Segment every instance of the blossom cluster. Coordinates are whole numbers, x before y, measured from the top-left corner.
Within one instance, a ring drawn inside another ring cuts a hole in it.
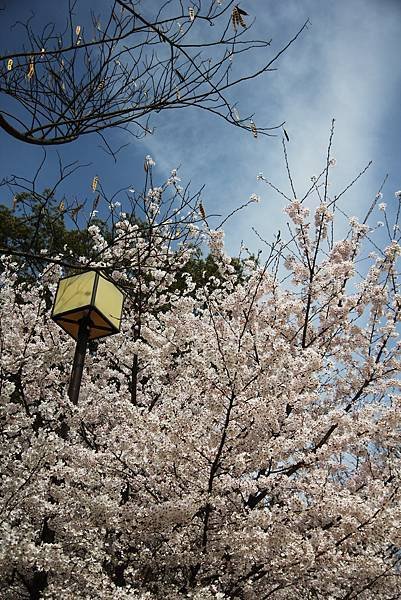
[[[276,254],[292,277],[280,284],[281,273],[276,264],[248,260],[240,273],[225,252],[222,230],[206,232],[217,273],[204,285],[197,285],[190,266],[197,225],[190,222],[181,247],[174,246],[176,231],[172,217],[161,223],[150,216],[146,227],[124,217],[116,226],[113,244],[105,242],[98,227],[92,225],[90,233],[102,264],[127,292],[120,334],[100,340],[88,351],[78,405],[71,404],[67,393],[74,343],[50,318],[49,297],[53,297],[62,267],[50,266],[34,282],[21,281],[16,262],[3,257],[0,278],[1,359],[0,364],[2,451],[1,455],[0,596],[6,598],[91,598],[125,600],[263,598],[294,600],[301,598],[360,598],[384,600],[401,596],[400,570],[401,464],[399,435],[401,348],[398,333],[401,310],[401,292],[397,278],[401,248],[396,239],[368,258],[362,254],[370,227],[351,217],[349,236],[332,242],[326,231],[335,217],[326,202],[311,211],[296,199],[285,210],[295,226],[294,244]],[[163,194],[154,189],[162,219]]]

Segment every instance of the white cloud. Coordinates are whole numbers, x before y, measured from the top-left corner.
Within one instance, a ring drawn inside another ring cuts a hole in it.
[[[320,0],[288,0],[284,3],[270,3],[260,1],[244,6],[248,12],[257,14],[257,34],[273,38],[272,52],[285,42],[309,16],[312,23],[305,35],[281,59],[278,70],[255,82],[248,83],[237,96],[243,112],[255,112],[257,124],[272,124],[284,119],[291,139],[287,149],[298,196],[309,186],[311,175],[316,174],[324,165],[331,118],[336,117],[336,130],[332,152],[339,162],[333,173],[332,189],[338,191],[345,185],[372,159],[376,163],[346,199],[346,209],[357,214],[374,196],[385,172],[380,160],[384,148],[388,148],[388,137],[382,126],[389,114],[393,113],[399,129],[398,103],[401,77],[398,61],[400,42],[398,22],[401,11],[397,3],[368,0],[339,1],[331,3]],[[252,206],[246,214],[236,216],[227,227],[226,238],[230,252],[236,252],[242,237],[256,249],[260,244],[249,231],[253,224],[268,240],[277,228],[284,225],[281,199],[262,189],[255,181],[256,174],[261,170],[277,185],[289,192],[282,155],[280,138],[261,138],[254,140],[252,136],[198,111],[181,111],[161,114],[155,137],[147,139],[146,145],[164,172],[182,163],[184,177],[193,180],[195,185],[206,183],[205,204],[208,212],[227,212],[247,199],[252,192],[260,193],[265,200],[258,206]]]

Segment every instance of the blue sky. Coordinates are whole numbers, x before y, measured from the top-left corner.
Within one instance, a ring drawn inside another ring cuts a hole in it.
[[[383,194],[390,211],[395,204],[394,191],[401,189],[401,35],[401,2],[396,0],[288,0],[243,0],[240,6],[256,19],[255,32],[259,37],[272,38],[271,53],[283,46],[309,17],[311,24],[301,37],[283,56],[276,70],[234,91],[241,115],[254,113],[256,125],[269,126],[285,121],[290,138],[288,152],[298,196],[309,187],[311,176],[320,172],[324,164],[331,119],[337,119],[333,150],[338,165],[333,169],[330,193],[336,193],[372,159],[373,165],[360,182],[344,197],[343,208],[350,214],[362,214],[372,200],[386,173],[390,175]],[[199,109],[161,112],[154,120],[155,134],[137,142],[122,132],[113,132],[112,137],[115,144],[131,142],[122,152],[116,165],[99,146],[99,140],[92,136],[57,149],[64,161],[78,160],[92,164],[70,180],[63,191],[80,200],[91,196],[90,183],[94,175],[99,175],[105,188],[111,193],[124,186],[140,187],[142,181],[144,156],[150,154],[156,162],[156,176],[161,181],[169,175],[170,170],[179,166],[183,183],[192,182],[193,191],[205,184],[203,202],[207,213],[226,214],[246,201],[253,192],[261,195],[262,201],[235,215],[225,227],[227,250],[237,255],[242,238],[250,249],[257,251],[261,244],[250,228],[255,226],[263,238],[271,239],[277,229],[285,230],[284,202],[255,178],[260,171],[284,191],[289,193],[281,147],[281,137],[254,139],[250,133],[231,127],[223,121]],[[0,132],[1,165],[0,178],[13,173],[30,177],[42,159],[42,149],[25,145]],[[37,2],[25,0],[15,3],[7,0],[3,21],[3,33],[9,51],[18,40],[18,29],[9,31],[8,25],[15,17],[24,20],[32,9],[49,16],[67,2]],[[40,183],[46,186],[56,177],[57,148],[49,148],[48,162]],[[9,205],[10,199],[3,188],[0,201]]]

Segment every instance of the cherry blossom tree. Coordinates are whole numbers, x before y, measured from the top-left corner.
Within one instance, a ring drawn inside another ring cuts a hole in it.
[[[401,192],[385,210],[379,189],[364,219],[346,214],[340,202],[347,189],[332,193],[327,185],[334,162],[329,153],[324,168],[301,199],[284,193],[291,234],[287,241],[277,235],[263,260],[246,257],[241,281],[226,253],[222,228],[211,229],[199,212],[199,203],[187,204],[181,226],[171,217],[176,208],[164,198],[177,184],[175,172],[163,186],[150,188],[146,195],[148,229],[139,227],[123,214],[116,220],[113,244],[107,242],[96,225],[89,229],[95,252],[88,266],[105,269],[128,293],[121,334],[104,339],[88,354],[79,403],[73,406],[66,395],[74,344],[49,318],[50,300],[65,266],[55,256],[34,283],[20,282],[14,256],[3,255],[0,289],[1,391],[1,595],[8,598],[78,598],[157,599],[161,598],[392,599],[400,597],[400,410],[401,406],[399,321],[401,308],[398,267],[401,250],[398,223]],[[180,289],[177,285],[200,237],[207,244],[218,266],[218,278],[196,287],[189,273]],[[380,204],[383,227],[372,224]]]

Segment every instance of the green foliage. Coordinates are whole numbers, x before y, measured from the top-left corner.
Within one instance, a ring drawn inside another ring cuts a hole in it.
[[[15,252],[15,260],[21,264],[21,278],[32,278],[45,267],[47,263],[42,256],[61,256],[71,263],[77,262],[79,256],[91,256],[91,240],[87,228],[81,229],[69,229],[65,222],[65,211],[61,208],[63,203],[55,199],[49,190],[45,190],[37,199],[32,194],[24,193],[17,195],[14,200],[15,210],[4,206],[0,206],[0,249],[11,250]],[[101,221],[93,220],[101,229],[106,238],[111,236]]]
[[[197,255],[189,260],[188,262],[178,275],[177,280],[178,285],[174,286],[179,290],[183,290],[185,286],[185,282],[184,273],[189,273],[191,276],[195,285],[195,289],[193,293],[195,293],[196,289],[205,286],[208,282],[210,289],[214,289],[219,286],[217,280],[224,281],[224,277],[219,270],[218,266],[213,256],[210,254],[205,258],[202,257],[200,251],[198,251]],[[241,283],[244,281],[244,269],[243,262],[237,258],[231,258],[231,264],[234,268],[238,278],[236,282]],[[211,280],[212,277],[217,279]]]

